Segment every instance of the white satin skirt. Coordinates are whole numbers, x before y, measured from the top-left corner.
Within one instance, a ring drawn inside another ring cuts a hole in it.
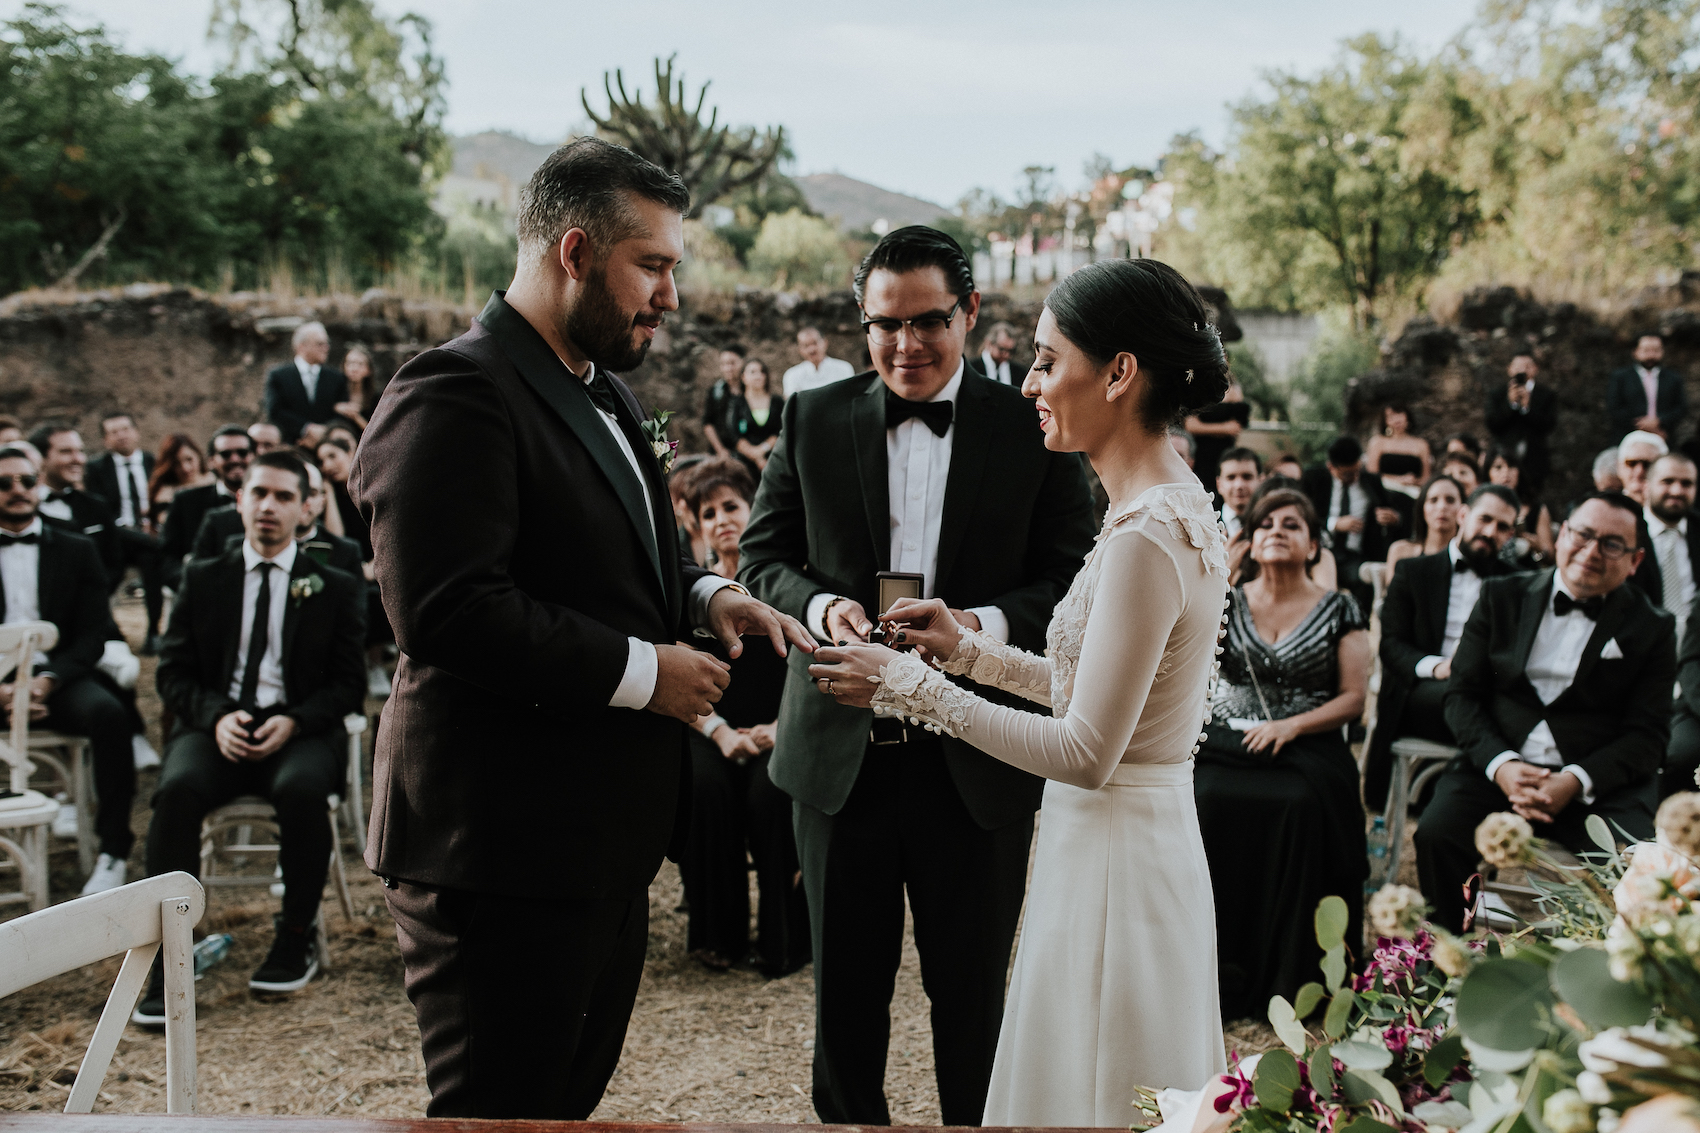
[[[1196,1090],[1227,1069],[1219,1005],[1213,894],[1193,796],[1193,761],[1175,764],[1121,764],[1104,787],[1094,792],[1052,781],[1045,786],[1033,873],[983,1121],[988,1126],[1129,1127],[1138,1087]]]

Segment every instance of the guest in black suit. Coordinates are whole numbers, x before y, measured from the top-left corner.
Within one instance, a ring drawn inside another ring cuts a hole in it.
[[[88,463],[85,478],[87,491],[102,498],[115,513],[115,531],[122,568],[135,566],[140,573],[148,619],[142,653],[149,656],[157,651],[161,615],[163,610],[163,562],[158,539],[150,529],[148,488],[155,466],[154,456],[140,448],[140,434],[131,415],[121,412],[104,417],[101,422],[105,452]]]
[[[1461,888],[1478,867],[1474,831],[1487,814],[1510,809],[1530,821],[1536,834],[1580,851],[1590,846],[1585,817],[1596,813],[1634,839],[1651,839],[1659,769],[1670,735],[1671,693],[1676,671],[1674,618],[1649,604],[1640,588],[1626,585],[1646,551],[1639,507],[1619,493],[1599,493],[1584,500],[1561,527],[1554,569],[1486,581],[1455,655],[1445,705],[1446,719],[1464,753],[1440,779],[1414,838],[1422,889],[1440,926],[1461,932],[1465,911]]]
[[[330,348],[328,334],[320,322],[307,322],[296,328],[292,341],[295,356],[292,362],[273,368],[267,375],[264,394],[265,419],[278,427],[285,443],[316,443],[324,434],[326,424],[338,415],[338,405],[348,400],[348,381],[343,373],[326,365]]]
[[[1633,355],[1633,364],[1613,371],[1608,379],[1605,408],[1616,436],[1637,430],[1657,434],[1673,445],[1689,411],[1684,376],[1663,366],[1664,347],[1661,335],[1649,333],[1639,337]]]
[[[1046,625],[1091,545],[1095,515],[1078,456],[1047,452],[1033,406],[1017,390],[965,372],[962,348],[980,307],[968,260],[953,239],[918,225],[887,234],[862,263],[854,281],[876,370],[798,396],[786,403],[783,439],[767,466],[743,543],[741,577],[757,596],[802,619],[822,641],[866,640],[878,609],[876,573],[888,570],[922,575],[922,596],[943,598],[964,623],[1029,650],[1042,651]],[[796,802],[795,822],[812,920],[817,1020],[812,1101],[823,1122],[886,1124],[890,1118],[883,1090],[892,989],[902,933],[905,888],[917,923],[930,926],[916,938],[932,1007],[936,1069],[945,1124],[977,1124],[983,1114],[1041,780],[956,742],[831,700],[810,683],[807,657],[793,651],[770,775]]]
[[[1249,515],[1252,497],[1256,491],[1262,478],[1262,459],[1255,451],[1248,448],[1230,448],[1220,456],[1214,487],[1219,505],[1218,514],[1230,541],[1240,536],[1245,518]]]
[[[279,860],[285,891],[273,945],[248,986],[264,992],[298,991],[317,973],[321,958],[313,954],[313,933],[333,847],[327,798],[341,791],[345,772],[343,718],[363,705],[363,587],[357,578],[314,562],[300,552],[293,535],[303,518],[307,480],[299,458],[277,451],[257,458],[247,471],[238,504],[245,527],[244,543],[217,558],[189,562],[173,608],[157,672],[160,697],[178,719],[166,750],[147,838],[148,873],[199,872],[202,819],[212,810],[241,795],[261,795],[273,804],[280,829]],[[163,967],[156,963],[150,990],[137,1009],[136,1022],[163,1025]]]
[[[245,430],[236,425],[226,425],[214,435],[209,445],[210,464],[215,477],[213,484],[179,490],[173,497],[164,527],[161,542],[169,582],[173,585],[185,557],[191,553],[203,519],[211,510],[233,505],[247,468],[254,455],[254,443]]]
[[[1645,480],[1643,517],[1649,531],[1649,548],[1632,580],[1645,591],[1651,603],[1675,616],[1677,639],[1682,641],[1690,609],[1697,594],[1696,579],[1700,572],[1700,517],[1693,512],[1696,495],[1696,463],[1682,453],[1670,453],[1653,462]]]
[[[59,630],[58,644],[36,666],[31,683],[31,715],[56,729],[90,738],[98,807],[95,818],[100,857],[83,891],[85,895],[117,887],[126,880],[126,861],[135,840],[129,822],[135,786],[130,713],[111,682],[96,669],[111,627],[106,573],[92,540],[42,521],[35,493],[37,471],[34,460],[21,448],[0,448],[0,573],[6,622],[48,620]],[[0,683],[0,708],[9,711],[14,685]]]
[[[1383,668],[1376,723],[1365,765],[1364,800],[1371,810],[1382,810],[1390,782],[1393,740],[1407,735],[1449,745],[1456,742],[1444,718],[1445,694],[1454,656],[1485,579],[1512,571],[1498,556],[1515,534],[1518,502],[1514,493],[1499,485],[1485,485],[1470,495],[1457,538],[1439,553],[1405,559],[1396,564],[1381,609],[1380,655]]]
[[[118,540],[115,510],[104,500],[83,488],[87,460],[83,443],[77,431],[64,423],[47,423],[31,432],[28,442],[42,455],[39,512],[46,521],[66,531],[83,535],[94,543],[101,560],[109,594],[117,587],[123,575],[123,555]]]
[[[325,480],[317,465],[302,462],[309,481],[302,527],[297,530],[296,539],[302,550],[317,562],[341,570],[365,581],[360,544],[329,532],[320,523],[326,504]],[[210,511],[204,518],[191,555],[195,559],[217,558],[238,544],[245,533],[240,509],[231,506]]]
[[[645,959],[649,886],[666,851],[682,845],[689,779],[685,725],[710,712],[728,681],[725,664],[675,642],[706,626],[737,656],[745,632],[771,638],[748,647],[781,650],[788,639],[812,647],[803,629],[680,555],[663,469],[639,427],[647,416],[612,370],[636,367],[677,296],[671,273],[684,254],[682,224],[689,193],[674,175],[609,142],[583,136],[546,158],[522,192],[517,220],[519,264],[511,291],[494,295],[467,334],[410,360],[389,383],[361,443],[350,484],[372,532],[377,578],[402,654],[377,738],[368,865],[384,879],[424,1045],[431,1116],[585,1119],[596,1106],[617,1062]]]
[[[1522,351],[1512,358],[1508,368],[1508,383],[1504,390],[1490,393],[1487,399],[1486,423],[1495,446],[1514,455],[1520,463],[1524,485],[1532,496],[1538,499],[1550,470],[1549,436],[1557,426],[1557,393],[1549,386],[1537,384],[1538,365],[1531,354]]]
[[[1023,383],[1026,372],[1012,370],[1011,359],[1017,343],[1015,328],[1009,323],[1001,321],[992,325],[987,331],[979,354],[966,358],[966,369],[1002,384],[1020,387]]]
[[[1329,446],[1326,463],[1305,469],[1301,486],[1322,519],[1327,535],[1325,544],[1335,557],[1338,588],[1352,590],[1365,610],[1371,605],[1372,590],[1360,580],[1359,567],[1363,562],[1383,562],[1391,544],[1409,533],[1410,498],[1386,490],[1377,475],[1362,469],[1362,447],[1350,436],[1340,436]]]

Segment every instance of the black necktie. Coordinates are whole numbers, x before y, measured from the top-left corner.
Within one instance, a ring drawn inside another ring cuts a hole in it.
[[[886,428],[891,430],[911,418],[920,418],[938,437],[943,437],[950,427],[953,414],[953,403],[949,401],[925,402],[916,402],[899,397],[888,388],[886,392]]]
[[[618,419],[616,407],[618,398],[608,378],[600,369],[593,366],[591,381],[584,383],[586,390],[594,404],[603,412]]]
[[[1605,599],[1603,595],[1598,595],[1582,600],[1576,600],[1563,591],[1555,591],[1553,599],[1553,609],[1556,616],[1565,616],[1575,609],[1591,620],[1597,620]]]
[[[261,663],[268,644],[271,597],[269,574],[275,564],[263,560],[257,564],[260,581],[253,616],[249,646],[245,662],[239,698],[240,705],[250,711],[257,710],[256,696]]]
[[[19,544],[38,544],[40,540],[38,533],[15,534],[8,532],[0,531],[0,546],[9,546]]]

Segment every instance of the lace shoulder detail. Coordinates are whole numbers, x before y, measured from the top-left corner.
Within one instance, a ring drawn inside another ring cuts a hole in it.
[[[1227,542],[1220,520],[1211,505],[1210,498],[1197,488],[1177,487],[1159,493],[1154,491],[1145,493],[1126,511],[1107,520],[1097,539],[1101,541],[1140,518],[1163,524],[1172,537],[1188,544],[1198,551],[1207,572],[1228,578]]]
[[[980,632],[964,628],[958,646],[950,658],[935,664],[945,673],[967,676],[977,683],[1020,695],[1026,699],[1047,705],[1051,703],[1051,665],[1049,661],[1012,646],[1000,643]]]
[[[905,654],[882,668],[877,677],[869,678],[877,685],[871,706],[878,716],[906,719],[935,733],[944,733],[961,739],[968,728],[969,716],[978,698],[954,684],[912,654]]]

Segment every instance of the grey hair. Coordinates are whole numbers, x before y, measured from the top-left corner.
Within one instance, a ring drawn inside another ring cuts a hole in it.
[[[1189,432],[1181,428],[1173,427],[1168,431],[1171,437],[1184,438],[1187,443],[1188,455],[1189,459],[1196,459],[1197,443],[1196,438]]]
[[[566,233],[577,227],[585,232],[598,256],[614,245],[643,231],[630,199],[634,196],[665,206],[683,216],[690,208],[690,192],[678,176],[620,145],[584,135],[559,148],[543,161],[521,192],[516,217],[517,236],[521,258],[546,258]]]
[[[299,348],[306,339],[315,335],[325,338],[328,343],[329,336],[324,325],[318,321],[311,321],[302,324],[295,329],[292,336],[292,347]]]
[[[1615,471],[1618,464],[1619,452],[1618,448],[1614,446],[1603,450],[1597,454],[1592,467],[1592,474],[1595,479],[1606,473]]]

